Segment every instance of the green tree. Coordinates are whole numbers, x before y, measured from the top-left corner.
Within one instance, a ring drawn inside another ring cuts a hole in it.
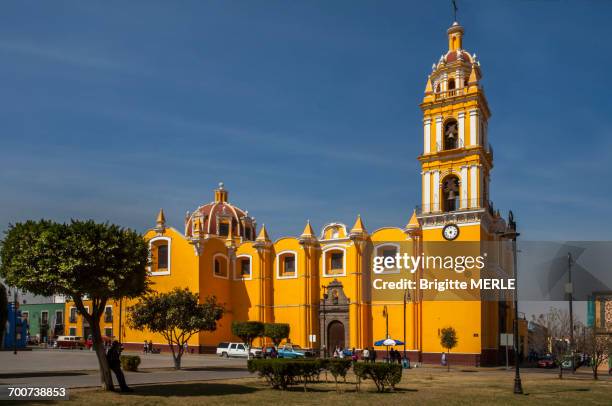
[[[7,292],[5,286],[0,282],[0,346],[1,348],[4,336],[4,329],[5,329],[8,316],[8,303]]]
[[[93,346],[96,353],[101,374],[102,386],[104,390],[113,390],[111,374],[105,355],[100,326],[100,320],[108,301],[123,298],[132,298],[140,295],[147,290],[147,279],[148,247],[142,236],[134,231],[111,224],[72,220],[68,225],[46,220],[39,221],[28,221],[10,226],[0,248],[0,275],[5,278],[8,284],[35,294],[48,296],[58,294],[71,298],[74,302],[76,307],[91,327],[92,331]],[[89,311],[85,306],[86,299],[90,301]]]
[[[152,332],[161,334],[167,341],[171,349],[174,361],[174,366],[177,370],[181,368],[181,359],[184,352],[184,346],[193,335],[202,331],[215,331],[219,320],[223,317],[224,309],[216,300],[214,296],[205,297],[203,303],[199,303],[198,293],[193,293],[188,289],[176,288],[169,292],[163,293],[152,293],[139,300],[136,304],[128,309],[128,322],[131,327],[141,331],[147,329]]]
[[[232,329],[232,334],[242,339],[242,340],[247,348],[247,355],[250,359],[250,350],[252,342],[255,338],[263,336],[264,332],[264,323],[256,321],[249,321],[243,322],[237,321],[233,321],[231,329]]]
[[[449,353],[457,345],[458,341],[456,330],[452,327],[446,327],[441,330],[441,334],[440,341],[442,347],[446,349]],[[450,369],[449,355],[446,358],[447,368],[448,372]]]
[[[281,341],[289,337],[290,329],[290,325],[285,323],[264,323],[264,329],[263,336],[270,338],[273,342],[276,348],[280,345]]]

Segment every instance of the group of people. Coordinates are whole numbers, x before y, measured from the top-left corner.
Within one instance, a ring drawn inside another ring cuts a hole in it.
[[[365,347],[362,352],[362,357],[361,357],[364,362],[372,362],[372,363],[376,362],[377,356],[376,350],[372,347]]]
[[[401,364],[402,362],[402,356],[400,352],[401,351],[396,350],[393,348],[392,347],[389,351],[389,355],[388,359],[389,363],[396,363]]]
[[[150,354],[154,353],[153,342],[151,341],[144,340],[143,353],[145,354],[150,353]]]

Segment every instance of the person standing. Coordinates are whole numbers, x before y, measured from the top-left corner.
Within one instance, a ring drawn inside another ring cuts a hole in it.
[[[143,353],[146,354],[148,353],[148,344],[147,340],[144,340]]]
[[[447,361],[446,358],[446,354],[444,351],[441,356],[441,362],[442,366],[446,366]]]
[[[362,353],[362,358],[365,362],[369,362],[370,353],[368,347],[365,347],[365,348]]]
[[[371,347],[370,358],[371,358],[371,362],[375,363],[376,362],[377,354],[375,349],[373,348],[375,347]]]
[[[120,356],[122,350],[121,346],[118,341],[113,341],[111,347],[108,351],[106,355],[110,370],[114,372],[120,387],[121,392],[132,392],[133,390],[127,386],[124,375],[121,369]]]

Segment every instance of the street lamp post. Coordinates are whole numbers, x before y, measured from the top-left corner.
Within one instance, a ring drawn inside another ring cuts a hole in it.
[[[572,273],[572,256],[570,252],[568,252],[568,282],[566,290],[568,294],[569,304],[569,309],[570,341],[570,347],[571,361],[572,373],[575,373],[574,356],[574,336],[573,313],[573,296]]]
[[[522,384],[520,375],[519,356],[519,338],[518,319],[519,315],[518,310],[518,273],[517,250],[517,237],[521,234],[516,231],[517,227],[512,211],[509,212],[507,231],[500,234],[500,237],[512,240],[513,260],[513,266],[515,281],[515,287],[513,300],[514,304],[514,320],[513,325],[515,369],[514,390],[514,394],[523,394]]]
[[[327,358],[327,336],[326,332],[327,328],[326,323],[326,303],[328,296],[325,285],[320,286],[323,290],[323,324],[321,334],[321,343],[323,351],[323,354],[324,358]]]
[[[389,336],[388,317],[388,310],[386,304],[383,309],[383,317],[385,317],[386,323],[386,332],[385,339],[391,338]],[[387,358],[387,362],[390,362],[389,357],[389,349],[387,344],[386,346]]]
[[[403,303],[403,343],[404,341],[403,348],[403,356],[404,360],[407,358],[406,353],[406,309],[407,303],[410,299],[410,293],[406,288],[404,292]]]

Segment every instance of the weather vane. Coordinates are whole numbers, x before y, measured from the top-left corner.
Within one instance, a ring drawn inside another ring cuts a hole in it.
[[[454,22],[458,21],[457,20],[457,12],[458,8],[455,0],[452,0],[452,3],[454,15]]]

